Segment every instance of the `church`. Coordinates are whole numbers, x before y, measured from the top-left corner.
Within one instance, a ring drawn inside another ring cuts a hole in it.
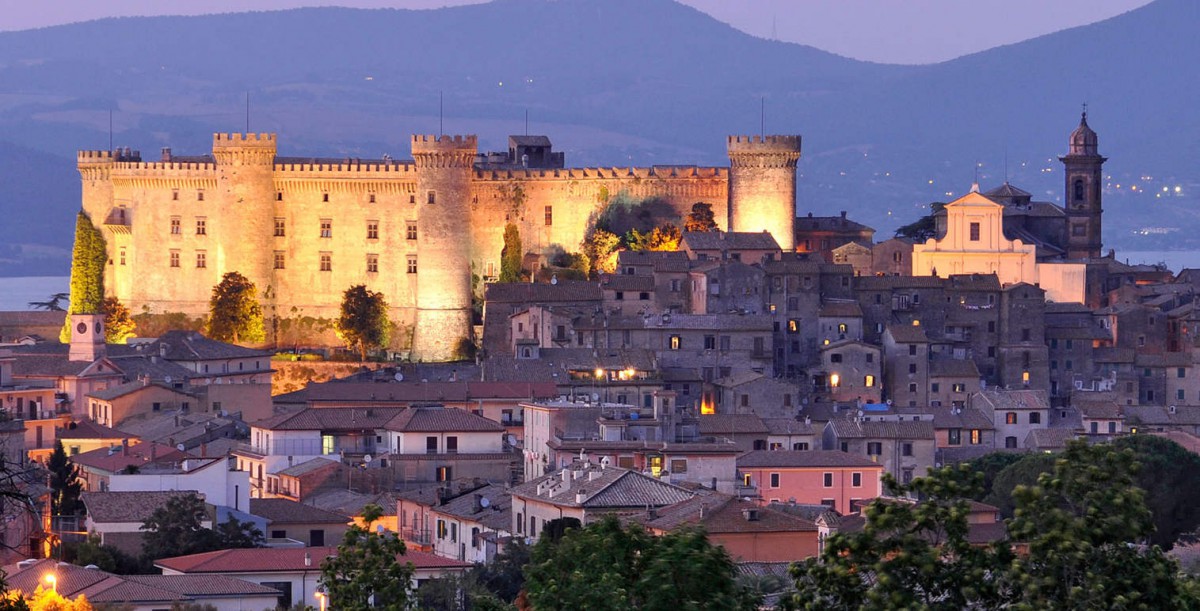
[[[1049,301],[1085,303],[1087,261],[1102,256],[1102,167],[1107,158],[1099,155],[1097,133],[1088,126],[1085,110],[1078,126],[1070,135],[1068,154],[1060,157],[1065,173],[1064,206],[1032,200],[1031,194],[1006,182],[1000,187],[981,193],[977,184],[967,194],[948,204],[935,217],[938,236],[913,246],[912,273],[917,276],[996,273],[1002,284],[1029,283],[1045,288]]]

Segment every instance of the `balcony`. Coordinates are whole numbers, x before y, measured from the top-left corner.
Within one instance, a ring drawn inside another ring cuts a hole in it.
[[[418,545],[432,545],[432,535],[430,529],[416,529],[410,528],[408,529],[402,529],[401,534],[403,540]]]

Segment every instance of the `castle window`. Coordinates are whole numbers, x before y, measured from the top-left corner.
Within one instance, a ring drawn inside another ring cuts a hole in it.
[[[126,248],[121,246],[119,253],[119,264],[123,266],[126,265]]]
[[[173,235],[181,235],[181,219],[178,217],[171,217],[170,222],[170,233]]]
[[[553,207],[548,205],[549,206],[545,206],[544,216],[545,218],[545,226],[552,226],[553,222]]]
[[[332,219],[320,219],[320,238],[332,238]]]
[[[274,237],[285,237],[286,233],[285,226],[286,228],[285,218],[274,218]]]
[[[415,195],[410,195],[409,199],[409,203],[411,204],[415,204]]]
[[[275,201],[283,201],[283,193],[281,192],[277,192],[275,197]]]
[[[205,194],[203,190],[199,190],[197,193],[197,201],[204,201],[205,197]]]
[[[376,203],[376,194],[371,192],[368,196],[368,202],[371,203]]]
[[[976,222],[972,222],[969,226],[970,236],[970,241],[980,241],[980,223]]]
[[[326,203],[330,202],[330,197],[328,192],[322,194],[322,201]]]
[[[202,217],[196,217],[196,235],[206,235],[206,218]]]
[[[1082,201],[1084,198],[1084,181],[1081,179],[1075,179],[1073,186],[1074,194],[1074,199],[1077,201]]]
[[[285,255],[284,251],[274,251],[273,264],[273,269],[285,269]]]
[[[378,254],[367,254],[366,264],[368,273],[378,273]]]
[[[427,194],[427,204],[436,204],[436,195],[434,191],[429,191]]]
[[[1073,236],[1086,236],[1087,231],[1086,225],[1082,223],[1073,224],[1071,229]]]
[[[416,222],[408,222],[406,225],[406,240],[417,240],[417,226]]]
[[[331,271],[331,253],[323,252],[325,253],[320,253],[319,266],[320,264],[320,271],[328,272]]]
[[[378,239],[379,235],[379,221],[368,221],[367,226],[367,239],[373,240]]]
[[[201,269],[206,268],[206,251],[196,251],[196,268]]]
[[[678,335],[671,335],[669,339],[669,350],[680,350],[682,345],[682,338]]]
[[[172,201],[178,201],[179,199],[179,194],[178,189],[174,189],[173,191],[172,189]]]
[[[175,268],[180,268],[180,254],[178,250],[171,250],[169,255],[170,257],[170,267]]]
[[[414,255],[409,255],[407,258],[407,263],[406,270],[408,274],[417,274],[417,257]]]

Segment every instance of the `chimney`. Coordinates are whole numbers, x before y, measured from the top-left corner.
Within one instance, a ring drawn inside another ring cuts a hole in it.
[[[304,557],[304,567],[312,567],[312,558],[310,552],[305,552]]]
[[[743,510],[743,515],[747,521],[759,521],[759,510],[756,508],[749,508]]]
[[[121,452],[123,456],[127,456],[128,454],[129,442],[128,438],[124,438],[126,439],[122,439],[122,448]]]
[[[586,501],[587,495],[585,490],[581,490],[576,493],[576,504],[582,504]]]
[[[169,147],[162,147],[161,152],[161,162],[172,162],[172,149]]]
[[[842,219],[845,219],[847,215],[847,211],[843,210],[839,212]]]

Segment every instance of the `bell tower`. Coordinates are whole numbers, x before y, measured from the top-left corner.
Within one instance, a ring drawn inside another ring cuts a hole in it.
[[[1079,125],[1070,135],[1068,155],[1060,157],[1065,173],[1064,209],[1067,217],[1067,255],[1069,259],[1099,258],[1102,251],[1102,166],[1107,159],[1099,154],[1097,133],[1088,126],[1086,104]]]

